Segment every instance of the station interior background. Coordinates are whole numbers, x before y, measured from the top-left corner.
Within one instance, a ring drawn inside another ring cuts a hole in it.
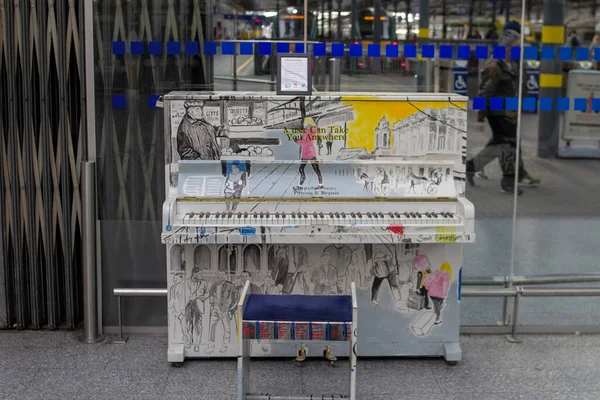
[[[155,107],[156,97],[172,90],[218,90],[267,91],[273,88],[272,56],[257,53],[233,56],[221,54],[221,41],[301,42],[304,13],[302,2],[280,0],[258,1],[141,0],[121,1],[96,0],[92,2],[94,58],[93,72],[83,68],[84,31],[82,2],[71,0],[37,8],[16,10],[9,2],[4,4],[0,61],[0,95],[6,99],[19,92],[28,93],[29,103],[21,99],[11,112],[12,103],[2,102],[2,190],[0,273],[0,328],[75,328],[81,320],[81,208],[79,202],[79,161],[93,153],[97,159],[103,326],[114,327],[117,323],[116,300],[111,291],[115,287],[166,287],[165,246],[161,244],[161,210],[164,194],[163,112]],[[598,271],[600,219],[599,161],[595,159],[563,159],[553,156],[538,156],[539,122],[553,112],[562,130],[562,113],[555,110],[523,113],[521,130],[524,161],[530,174],[543,182],[517,198],[499,191],[500,169],[496,161],[487,167],[488,180],[477,180],[475,187],[467,187],[467,197],[475,204],[477,243],[464,246],[463,278],[493,277],[520,276],[591,274]],[[357,18],[353,25],[351,1],[309,2],[308,42],[373,44],[414,43],[419,33],[419,1],[355,1]],[[448,91],[452,63],[439,63],[439,86],[423,76],[433,64],[404,58],[368,57],[342,57],[341,91],[416,92]],[[489,28],[502,26],[507,16],[520,19],[521,2],[429,0],[429,40],[436,44],[493,44],[482,37]],[[523,298],[519,320],[526,327],[568,332],[597,330],[600,313],[596,298]],[[164,298],[130,298],[124,304],[125,325],[150,332],[165,332],[167,311]],[[564,23],[568,32],[575,30],[583,47],[591,45],[598,20],[598,0],[564,2]],[[462,306],[462,325],[494,328],[503,317],[502,298],[466,298]],[[538,0],[526,1],[527,45],[540,44],[545,3]],[[95,137],[86,136],[84,98],[86,79],[92,77],[95,94]],[[491,134],[488,127],[481,133],[476,126],[476,111],[469,111],[468,151],[471,156],[484,146]],[[327,90],[327,55],[314,58],[316,90]],[[216,55],[185,51],[186,41],[216,41]],[[479,61],[469,60],[468,94],[473,97],[477,91]],[[13,137],[11,133],[15,127],[26,133],[29,126],[35,134]],[[115,50],[113,42],[126,42],[125,54]],[[133,42],[144,42],[141,54],[133,54]],[[27,180],[40,181],[43,189],[37,193]],[[561,62],[566,77],[567,69],[578,68],[577,63]],[[172,52],[167,42],[179,42],[180,49]],[[158,43],[159,51],[151,54],[150,42]],[[481,40],[470,35],[475,27],[482,35]],[[18,198],[24,187],[29,192],[22,202]],[[375,28],[376,13],[380,15],[381,28]],[[516,201],[517,213],[513,232],[513,210]]]

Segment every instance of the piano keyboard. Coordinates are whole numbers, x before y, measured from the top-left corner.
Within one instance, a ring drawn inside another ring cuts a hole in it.
[[[408,212],[402,213],[352,212],[348,213],[342,212],[293,212],[289,213],[277,212],[261,212],[257,213],[239,212],[218,212],[214,213],[206,212],[189,212],[183,218],[183,226],[200,226],[204,227],[215,226],[245,226],[252,225],[275,226],[325,225],[330,226],[382,226],[397,225],[408,226],[437,225],[457,226],[461,224],[461,219],[458,215],[448,212]]]

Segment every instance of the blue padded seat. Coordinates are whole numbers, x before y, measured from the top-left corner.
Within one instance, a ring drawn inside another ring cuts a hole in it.
[[[243,320],[254,321],[295,321],[318,322],[352,322],[352,296],[317,296],[295,295],[270,295],[250,294],[243,316]]]

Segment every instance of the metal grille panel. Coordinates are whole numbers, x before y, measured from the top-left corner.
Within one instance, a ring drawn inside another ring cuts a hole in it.
[[[83,117],[84,101],[82,78],[82,43],[80,38],[83,2],[76,0],[0,0],[0,157],[0,230],[2,234],[0,255],[0,327],[14,327],[18,329],[64,328],[75,329],[82,316],[81,291],[81,232],[80,227],[81,209],[79,195],[79,164],[85,149],[84,121]]]

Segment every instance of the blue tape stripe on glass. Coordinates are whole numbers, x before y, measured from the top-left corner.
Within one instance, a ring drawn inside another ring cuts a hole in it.
[[[518,98],[516,97],[507,97],[505,100],[505,109],[509,111],[517,111],[518,109]]]
[[[185,42],[185,54],[188,55],[198,55],[199,53],[199,43],[195,41],[189,41]]]
[[[280,53],[285,54],[290,53],[290,43],[284,42],[278,42],[276,45],[276,49],[277,53]]]
[[[169,41],[168,43],[167,41],[167,54],[170,55],[179,55],[181,50],[181,47],[180,42],[173,41]]]
[[[553,60],[555,55],[555,48],[552,46],[544,46],[542,47],[541,56],[541,60]]]
[[[490,100],[490,110],[495,111],[499,111],[504,109],[504,99],[500,97],[491,97]]]
[[[386,46],[386,57],[391,58],[398,58],[399,56],[399,47],[398,45],[388,44]]]
[[[594,49],[594,60],[596,61],[600,61],[600,47],[598,47]]]
[[[331,55],[335,57],[343,57],[344,55],[344,44],[342,43],[333,43],[331,47]]]
[[[140,55],[144,53],[144,42],[140,41],[132,41],[130,44],[130,53],[133,55]]]
[[[304,43],[295,43],[294,48],[294,53],[299,54],[303,54],[304,52]]]
[[[568,98],[558,98],[557,101],[557,111],[568,111],[570,108],[570,99]]]
[[[112,44],[112,54],[117,55],[124,55],[126,52],[126,43],[123,41],[113,41]]]
[[[255,323],[255,338],[260,339],[260,321],[257,320]]]
[[[326,44],[324,43],[316,43],[314,44],[313,45],[313,55],[316,56],[326,56]]]
[[[270,55],[272,51],[272,46],[270,42],[259,42],[258,45],[258,54],[261,55]]]
[[[585,61],[589,60],[590,56],[590,53],[589,48],[585,47],[580,47],[576,48],[576,60],[581,61]]]
[[[309,340],[312,340],[313,329],[312,322],[309,322]]]
[[[592,101],[592,111],[596,112],[600,111],[600,98],[593,98]]]
[[[240,55],[253,55],[253,43],[241,42],[240,45]]]
[[[505,59],[506,57],[506,47],[502,46],[495,46],[493,49],[493,58],[496,59]]]
[[[417,56],[417,49],[416,45],[415,45],[408,44],[404,45],[404,57],[407,58],[416,58]]]
[[[478,59],[487,59],[489,54],[489,50],[488,46],[476,46],[475,51],[475,57]]]
[[[528,111],[535,111],[537,104],[537,99],[534,97],[524,97],[522,100],[522,104],[523,110]]]
[[[274,340],[278,340],[278,332],[277,321],[274,321]]]
[[[474,97],[472,102],[472,106],[473,110],[485,110],[486,106],[486,99],[482,97]]]
[[[205,42],[204,45],[203,50],[203,54],[206,55],[216,55],[217,51],[217,43],[215,42]]]
[[[352,43],[354,44],[350,44],[350,48],[349,53],[351,57],[362,57],[362,44],[358,43]]]
[[[433,45],[423,45],[421,51],[423,59],[424,58],[433,58],[435,55],[435,46]]]
[[[462,59],[469,59],[471,56],[471,51],[470,46],[463,45],[459,45],[457,49],[457,58]]]
[[[381,55],[381,48],[379,44],[368,44],[367,53],[368,57],[380,57]]]
[[[153,109],[158,108],[156,105],[157,100],[161,97],[158,95],[149,95],[148,98],[148,108]]]
[[[115,109],[125,109],[126,107],[126,99],[125,95],[112,95],[112,108]]]
[[[223,56],[224,55],[234,55],[235,53],[235,42],[223,42],[221,46]]]
[[[584,112],[587,111],[587,99],[585,98],[575,98],[574,100],[573,98],[574,107],[573,107],[575,111],[580,111]]]
[[[158,41],[150,41],[148,44],[148,50],[149,54],[154,55],[161,55],[163,50],[162,42]]]
[[[443,59],[452,59],[453,57],[453,46],[449,45],[440,45],[439,52],[439,57]]]
[[[565,61],[572,60],[573,56],[573,49],[570,47],[560,47],[559,50],[559,58],[561,61]]]
[[[551,98],[540,98],[539,101],[539,110],[542,111],[552,111],[553,107],[553,99]]]
[[[527,46],[525,47],[524,48],[524,57],[522,57],[526,60],[537,60],[538,56],[538,48],[535,46]]]
[[[291,339],[294,340],[295,340],[295,324],[293,321],[291,324]]]
[[[510,50],[510,56],[511,60],[520,60],[521,58],[521,51],[520,47],[511,47]]]

